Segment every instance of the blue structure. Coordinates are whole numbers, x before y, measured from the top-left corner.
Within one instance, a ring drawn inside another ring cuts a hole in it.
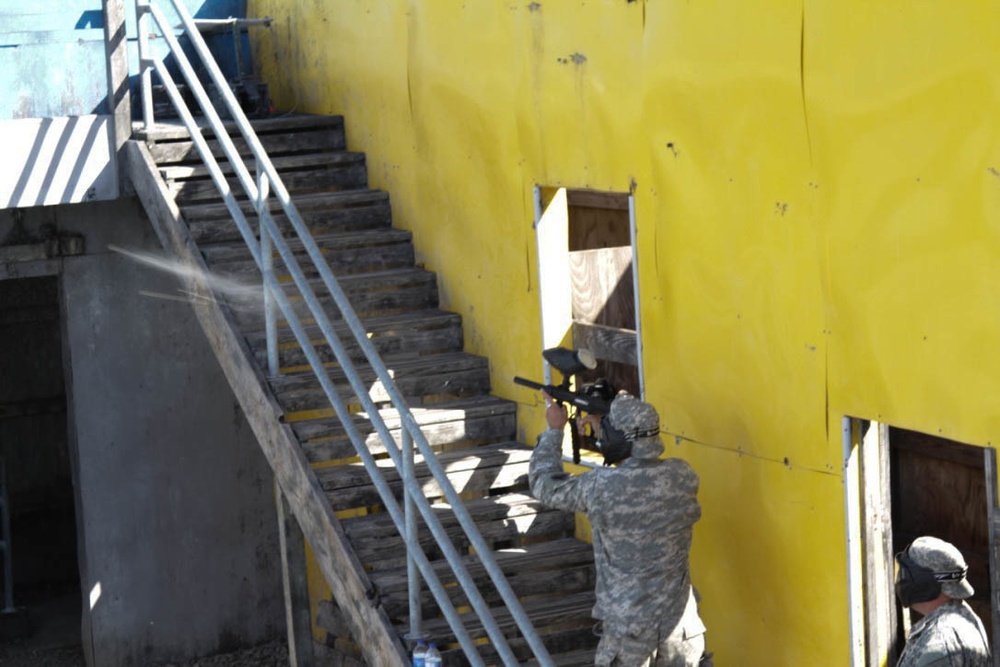
[[[130,128],[114,129],[115,106],[109,103],[111,67],[102,0],[40,0],[30,3],[19,0],[0,0],[0,88],[5,94],[0,97],[0,145],[5,146],[7,160],[0,170],[0,209],[114,199],[120,196],[115,156],[122,132],[130,132]],[[226,75],[233,81],[252,72],[249,43],[246,32],[225,27],[206,34],[206,40]],[[183,0],[186,7],[198,20],[240,19],[246,16],[246,0]],[[125,30],[129,88],[135,94],[138,84],[138,59],[136,41],[135,2],[125,2]],[[169,3],[161,3],[167,16],[172,18]],[[151,41],[154,52],[162,45]],[[138,105],[134,105],[133,117],[138,117]]]

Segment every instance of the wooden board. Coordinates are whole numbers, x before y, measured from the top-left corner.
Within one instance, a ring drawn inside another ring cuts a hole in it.
[[[637,343],[635,330],[604,326],[579,322],[574,322],[572,326],[573,347],[590,349],[598,359],[636,366],[637,362]]]
[[[332,152],[345,150],[346,144],[343,126],[331,126],[312,127],[293,133],[269,134],[258,135],[260,142],[266,153],[271,157],[291,154],[321,151]],[[175,140],[173,141],[157,141],[149,146],[150,151],[157,164],[176,164],[202,161],[193,141]],[[253,162],[253,153],[245,140],[240,136],[232,136],[232,142],[238,153],[248,159],[249,164]],[[211,139],[208,143],[213,155],[218,159],[225,158],[225,152],[220,142]]]
[[[343,127],[344,117],[336,115],[296,114],[285,114],[268,118],[252,120],[255,133],[261,138],[271,134],[279,134],[294,130],[306,130],[324,127]],[[159,142],[170,140],[182,140],[190,138],[190,134],[182,121],[175,119],[158,120],[154,127],[149,129],[144,128],[141,123],[136,123],[134,134],[135,138]],[[234,121],[223,121],[223,128],[231,135],[239,133],[239,125]],[[203,135],[210,139],[215,135],[205,118],[198,118],[197,121],[204,126]]]
[[[635,313],[634,290],[631,267],[632,263],[632,252],[629,246],[572,252],[569,257],[572,291],[572,317],[574,321],[630,329],[635,329]]]
[[[475,449],[441,453],[436,457],[458,494],[487,495],[496,490],[526,487],[528,462],[532,450],[515,442],[501,445],[487,445]],[[360,463],[321,469],[315,472],[335,511],[379,505],[382,501],[366,468]],[[422,487],[424,497],[440,499],[443,495],[440,484],[423,461],[423,456],[417,455],[414,475]],[[403,485],[400,473],[390,459],[382,459],[377,462],[380,473],[396,498],[401,498]]]
[[[555,596],[592,591],[595,584],[595,571],[592,545],[573,538],[564,539],[493,552],[494,558],[516,595],[523,600],[546,596]],[[406,616],[408,612],[408,580],[406,567],[399,567],[373,573],[372,578],[382,602],[391,616]],[[474,553],[463,557],[463,565],[490,606],[501,604],[501,597],[492,584],[479,558]],[[450,565],[445,559],[432,563],[435,573],[448,592],[453,604],[458,608],[470,605],[464,589],[459,585]],[[436,613],[436,602],[428,589],[421,591],[421,604],[427,618]]]
[[[350,273],[375,272],[407,268],[414,265],[414,250],[409,232],[391,230],[374,230],[347,234],[317,236],[315,240],[329,268],[338,276]],[[229,243],[203,247],[203,254],[214,272],[229,277],[260,276],[258,267],[245,243],[241,241],[234,241]],[[313,262],[297,238],[286,240],[303,275],[315,277],[319,274],[313,267]],[[291,279],[283,261],[275,252],[273,256],[274,270],[279,279]]]
[[[488,397],[486,401],[479,397],[441,403],[442,408],[413,408],[414,416],[429,444],[438,447],[461,443],[465,447],[486,443],[512,439],[516,431],[516,407],[514,403]],[[348,438],[340,421],[334,417],[291,424],[311,462],[345,459],[356,455],[355,447]],[[386,453],[386,445],[363,412],[355,418],[356,427],[365,440],[368,451],[374,454]],[[397,446],[401,445],[402,439],[399,420],[394,411],[385,410],[383,418]]]
[[[338,281],[353,308],[360,317],[371,317],[396,313],[411,309],[434,308],[438,306],[437,282],[435,274],[419,269],[396,269],[387,271],[342,276]],[[249,329],[262,328],[264,319],[261,304],[250,303],[235,312],[236,319],[242,327]],[[313,292],[318,292],[319,301],[331,320],[340,319],[332,297],[325,297],[322,282],[318,280],[309,280]],[[311,316],[294,286],[289,284],[287,292],[294,308],[301,319],[306,322],[311,321]]]
[[[516,547],[533,542],[571,537],[575,530],[575,519],[572,513],[551,509],[523,492],[466,501],[466,508],[476,523],[484,540],[495,549]],[[365,567],[372,571],[405,566],[405,554],[401,547],[402,538],[394,529],[391,517],[384,512],[343,520],[344,529]],[[432,507],[450,540],[459,551],[468,551],[469,541],[449,505],[440,502]],[[442,553],[428,530],[422,530],[417,534],[421,548],[431,559],[442,558]]]
[[[629,193],[612,192],[583,189],[575,189],[569,188],[567,192],[567,205],[572,208],[591,208],[604,209],[627,212],[629,208]]]

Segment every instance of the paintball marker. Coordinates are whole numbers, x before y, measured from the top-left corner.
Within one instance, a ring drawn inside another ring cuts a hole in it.
[[[590,351],[585,349],[575,350],[559,347],[543,350],[543,357],[549,364],[559,370],[563,377],[561,385],[547,385],[516,376],[512,380],[517,384],[538,390],[543,390],[556,401],[574,408],[570,413],[569,419],[573,449],[573,462],[579,464],[580,458],[581,436],[578,429],[577,418],[580,411],[603,416],[607,414],[615,394],[614,388],[605,380],[601,379],[576,391],[570,388],[573,376],[582,371],[596,369],[596,359]]]

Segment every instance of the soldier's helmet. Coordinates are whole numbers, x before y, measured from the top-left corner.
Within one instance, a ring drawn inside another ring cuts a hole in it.
[[[941,581],[941,591],[950,597],[956,599],[966,599],[972,597],[975,591],[964,575],[967,568],[966,561],[959,550],[950,543],[932,536],[922,536],[914,540],[909,547],[908,554],[913,561],[937,574],[954,573],[964,573],[960,579]]]
[[[652,460],[657,458],[664,452],[664,445],[659,435],[660,421],[656,409],[651,405],[628,394],[620,394],[613,401],[608,415],[614,427],[622,431],[627,439],[631,442],[631,454],[632,458]]]

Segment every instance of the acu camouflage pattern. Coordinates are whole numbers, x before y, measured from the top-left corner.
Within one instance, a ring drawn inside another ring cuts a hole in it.
[[[984,627],[980,619],[966,602],[952,599],[935,609],[913,626],[897,667],[992,667],[992,659]]]
[[[959,549],[950,543],[932,536],[922,536],[917,538],[909,545],[907,552],[910,558],[916,563],[927,568],[936,573],[943,573],[960,572],[968,569],[965,560]],[[966,599],[974,595],[974,589],[964,576],[962,579],[954,581],[941,581],[941,591],[953,599]]]
[[[564,472],[561,457],[563,431],[550,429],[540,436],[529,465],[529,481],[532,494],[547,505],[564,510],[586,512],[592,528],[597,578],[593,616],[603,622],[604,634],[598,654],[611,643],[626,637],[632,647],[648,656],[680,626],[680,641],[700,638],[705,631],[697,612],[685,614],[693,597],[688,564],[694,524],[702,514],[696,496],[700,479],[683,459],[657,459],[663,448],[659,435],[634,441],[633,455],[613,468],[598,468],[575,477]],[[609,414],[616,427],[626,431],[650,428],[650,419],[658,420],[654,408],[631,397],[616,397]],[[640,665],[643,661],[628,659],[614,664]],[[657,662],[652,664],[699,664],[698,662]]]
[[[659,431],[659,418],[656,410],[652,406],[629,395],[620,395],[613,400],[607,417],[612,425],[626,433],[637,432]],[[638,459],[655,460],[663,453],[664,449],[662,441],[658,435],[654,437],[639,438],[632,441],[631,456]]]

